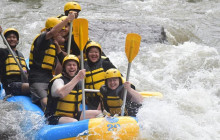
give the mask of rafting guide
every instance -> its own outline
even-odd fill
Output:
[[[19,35],[18,31],[14,28],[9,28],[5,30],[3,34],[2,33],[2,28],[0,25],[0,30],[1,36],[7,48],[0,48],[0,79],[6,92],[6,95],[25,95],[30,96],[29,85],[27,78],[28,70],[23,54],[19,51],[16,48],[19,42]]]

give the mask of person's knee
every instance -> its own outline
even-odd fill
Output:
[[[47,103],[47,97],[43,97],[45,98],[42,98],[42,102],[45,106]]]
[[[30,95],[29,87],[29,83],[14,82],[13,82],[9,84],[6,90],[6,94],[9,95],[7,94],[18,95]]]
[[[74,122],[79,121],[75,119],[70,117],[61,117],[59,120],[58,124],[61,124]]]
[[[91,110],[91,113],[89,113],[93,115],[92,116],[94,119],[97,115],[102,114],[102,111],[100,110]]]
[[[22,88],[30,90],[29,89],[29,83],[22,83]]]
[[[44,110],[47,104],[47,97],[45,97],[41,99],[41,105],[43,110]]]
[[[79,121],[74,118],[66,117],[66,121],[69,122],[74,122]]]
[[[95,115],[97,115],[103,112],[100,110],[96,110]]]
[[[86,115],[86,119],[95,118],[98,116],[101,116],[99,117],[103,116],[102,111],[100,110],[87,110],[85,114]],[[80,120],[82,120],[82,116],[84,115],[81,114]]]
[[[22,83],[22,89],[21,87],[22,93],[26,94],[30,94],[30,92],[29,83]]]

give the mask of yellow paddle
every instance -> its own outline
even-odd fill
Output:
[[[150,97],[154,96],[158,98],[162,98],[163,97],[162,93],[158,92],[151,92],[146,91],[142,92],[138,92],[145,98],[146,97]]]
[[[79,18],[77,20],[76,18],[73,22],[73,29],[74,39],[76,43],[80,50],[80,51],[84,51],[83,50],[88,40],[88,21],[87,19]]]
[[[145,98],[153,97],[162,98],[163,97],[162,93],[158,92],[152,92],[144,91],[142,92],[138,92]],[[85,92],[100,92],[100,90],[94,89],[85,89],[84,88]]]
[[[126,78],[126,81],[129,81],[129,77],[131,65],[131,63],[136,56],[139,51],[140,44],[141,40],[141,36],[137,34],[133,33],[131,33],[127,35],[126,40],[125,47],[125,51],[128,61],[128,66]],[[125,106],[127,94],[127,90],[125,90],[123,98],[123,104],[121,110],[121,116],[124,116]]]
[[[80,18],[73,20],[73,31],[74,39],[76,43],[80,50],[80,57],[81,65],[81,69],[84,69],[84,65],[83,50],[88,40],[88,20],[86,19]],[[85,119],[85,97],[84,84],[84,80],[83,78],[82,85],[82,94],[83,98],[82,96],[83,104],[83,119]]]
[[[141,36],[137,34],[131,33],[127,35],[126,39],[125,48],[125,52],[129,63],[131,63],[136,56],[138,54],[141,40]]]

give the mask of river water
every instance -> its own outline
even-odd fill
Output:
[[[157,140],[216,140],[220,139],[220,58],[219,54],[220,50],[220,0],[101,0],[97,1],[89,0],[79,1],[82,8],[79,18],[87,18],[89,22],[89,37],[93,40],[99,42],[103,48],[103,50],[115,66],[125,75],[127,70],[127,60],[124,50],[126,34],[131,33],[136,33],[140,34],[142,38],[139,53],[133,61],[131,66],[130,81],[135,84],[138,91],[155,91],[160,92],[165,96],[161,99],[149,98],[145,100],[143,106],[139,111],[137,115],[141,129],[140,139]],[[18,48],[28,59],[31,43],[34,38],[44,26],[45,21],[48,17],[62,14],[64,5],[69,0],[1,0],[0,5],[1,9],[0,20],[0,25],[5,29],[11,27],[18,28],[20,35],[20,42]],[[44,119],[30,112],[20,111],[15,111],[20,107],[10,103],[0,102],[0,139],[31,139],[26,135],[32,134],[41,127]],[[29,131],[23,132],[19,124],[27,121],[31,121],[34,126]],[[163,44],[161,42],[161,29],[163,26],[167,37]],[[5,47],[2,41],[0,41],[0,48]]]

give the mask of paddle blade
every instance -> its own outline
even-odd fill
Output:
[[[158,98],[162,98],[163,97],[162,93],[158,92],[138,92],[144,97],[150,97],[154,96]]]
[[[133,33],[131,33],[127,35],[126,39],[125,48],[125,52],[129,63],[131,63],[136,56],[138,54],[141,40],[141,36],[137,34]]]
[[[88,40],[88,20],[86,19],[80,18],[78,19],[74,19],[73,22],[73,30],[74,40],[79,48],[81,52],[82,50],[83,52],[83,50]]]

